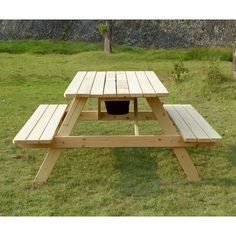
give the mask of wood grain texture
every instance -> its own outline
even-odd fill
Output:
[[[77,95],[78,92],[81,84],[83,80],[86,75],[87,72],[85,71],[79,71],[75,76],[74,78],[69,85],[64,94],[65,97],[71,97]]]
[[[167,96],[168,92],[162,83],[158,78],[153,71],[95,71],[89,71],[87,72],[83,71],[77,73],[77,74],[68,87],[65,92],[65,97],[71,97],[75,96],[80,97],[96,97],[100,98],[113,97],[144,97]]]
[[[221,139],[221,137],[210,125],[191,105],[187,104],[182,104],[170,105],[166,104],[164,106],[174,123],[175,123],[183,138],[186,142],[193,142],[197,141],[202,142],[213,142],[217,141]]]

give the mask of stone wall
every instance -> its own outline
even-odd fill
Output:
[[[218,47],[229,47],[235,44],[236,38],[236,20],[117,20],[113,22],[113,43],[125,44],[135,46],[160,48],[173,47],[207,46]],[[100,42],[103,40],[98,30],[97,26],[100,20],[0,20],[0,39],[4,40],[11,39],[44,39],[67,40],[80,40],[88,42]]]

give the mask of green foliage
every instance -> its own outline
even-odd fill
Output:
[[[107,30],[107,27],[105,23],[99,23],[98,25],[98,29],[102,36],[104,36]]]
[[[165,60],[180,60],[184,61],[195,60],[209,60],[232,61],[232,49],[226,48],[203,48],[203,47],[183,49],[156,49],[154,50],[135,47],[124,45],[113,45],[113,51],[116,53],[123,53],[132,59],[144,59],[148,61]],[[63,54],[73,54],[90,51],[95,51],[104,49],[102,44],[89,43],[78,41],[64,41],[42,40],[10,40],[8,41],[0,41],[0,52],[15,53],[19,54],[21,53],[44,54],[50,53]],[[129,53],[132,51],[134,53],[139,54],[139,57],[133,57],[133,54]],[[103,28],[100,32],[104,32]],[[104,26],[100,27],[104,28]]]
[[[7,41],[0,41],[0,52],[15,53],[19,54],[23,53],[42,54],[54,53],[57,54],[72,54],[84,52],[89,51],[96,51],[102,48],[100,44],[90,44],[85,42],[77,41],[74,42],[70,41],[63,41],[43,40],[11,40]]]
[[[207,77],[210,82],[222,82],[226,80],[227,79],[226,76],[223,75],[220,70],[219,63],[218,61],[214,61],[210,62],[208,69],[208,77]]]
[[[184,65],[182,61],[176,63],[175,62],[174,67],[171,73],[173,78],[174,78],[175,82],[179,82],[185,80],[187,77],[188,73],[188,69],[184,67]]]

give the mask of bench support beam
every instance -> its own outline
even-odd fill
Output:
[[[154,115],[159,122],[162,128],[164,133],[167,135],[174,135],[178,134],[178,130],[177,129],[169,117],[160,100],[158,97],[149,97],[151,98],[146,98],[152,110]],[[200,178],[196,169],[189,155],[188,154],[186,149],[181,147],[179,148],[173,148],[175,154],[189,181],[198,181],[202,178]]]
[[[50,148],[54,149],[69,148],[77,148],[75,147],[83,148],[94,147],[98,148],[111,147],[173,147],[171,148],[178,147],[202,147],[214,145],[214,142],[202,142],[204,143],[193,142],[185,143],[180,135],[136,135],[138,136],[132,135],[121,135],[111,136],[107,135],[99,136],[88,136],[85,135],[81,136],[55,136],[53,142],[49,144],[31,143],[22,143],[21,146],[27,148]]]

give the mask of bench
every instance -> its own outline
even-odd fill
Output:
[[[38,106],[38,107],[16,136],[15,137],[13,141],[13,143],[18,144],[29,144],[33,143],[46,144],[51,143],[60,123],[64,117],[64,116],[67,106],[66,104],[54,104],[50,105],[46,104],[42,104]]]
[[[223,138],[211,127],[211,126],[198,112],[197,110],[193,108],[190,104],[179,105],[175,105],[166,104],[164,107],[170,117],[178,129],[184,141],[189,142],[215,142],[221,139]]]

